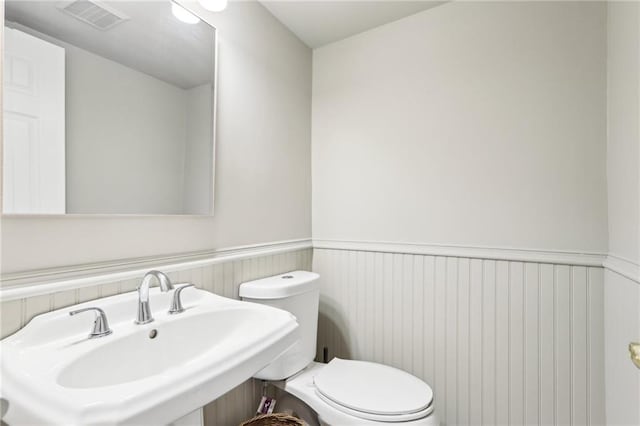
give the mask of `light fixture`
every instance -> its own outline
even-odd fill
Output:
[[[196,24],[201,21],[199,18],[189,11],[183,7],[172,1],[172,12],[175,17],[182,22],[189,24]]]
[[[228,1],[229,0],[199,0],[199,2],[203,8],[207,9],[207,10],[215,12],[219,12],[223,10],[227,7]]]

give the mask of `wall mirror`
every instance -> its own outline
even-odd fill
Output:
[[[3,214],[187,214],[210,215],[213,203],[216,30],[177,4],[167,1],[102,1],[86,0],[64,1],[41,1],[5,0],[3,76]]]

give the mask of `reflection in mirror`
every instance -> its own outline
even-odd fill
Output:
[[[215,29],[180,7],[168,1],[23,1],[7,0],[5,4],[3,108],[3,214],[210,214],[213,200]]]

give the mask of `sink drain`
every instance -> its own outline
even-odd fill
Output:
[[[158,332],[156,329],[154,329],[149,332],[149,338],[153,339],[157,336]]]

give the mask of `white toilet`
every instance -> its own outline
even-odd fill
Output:
[[[327,364],[315,363],[319,295],[318,274],[304,271],[297,271],[240,284],[239,295],[243,300],[267,305],[286,310],[295,315],[299,323],[300,341],[255,375],[259,379],[273,381],[275,385],[312,408],[321,424],[331,426],[364,425],[390,426],[389,423],[399,423],[405,426],[439,425],[434,409],[433,393],[428,384],[404,371],[377,363],[347,360],[335,358]]]

